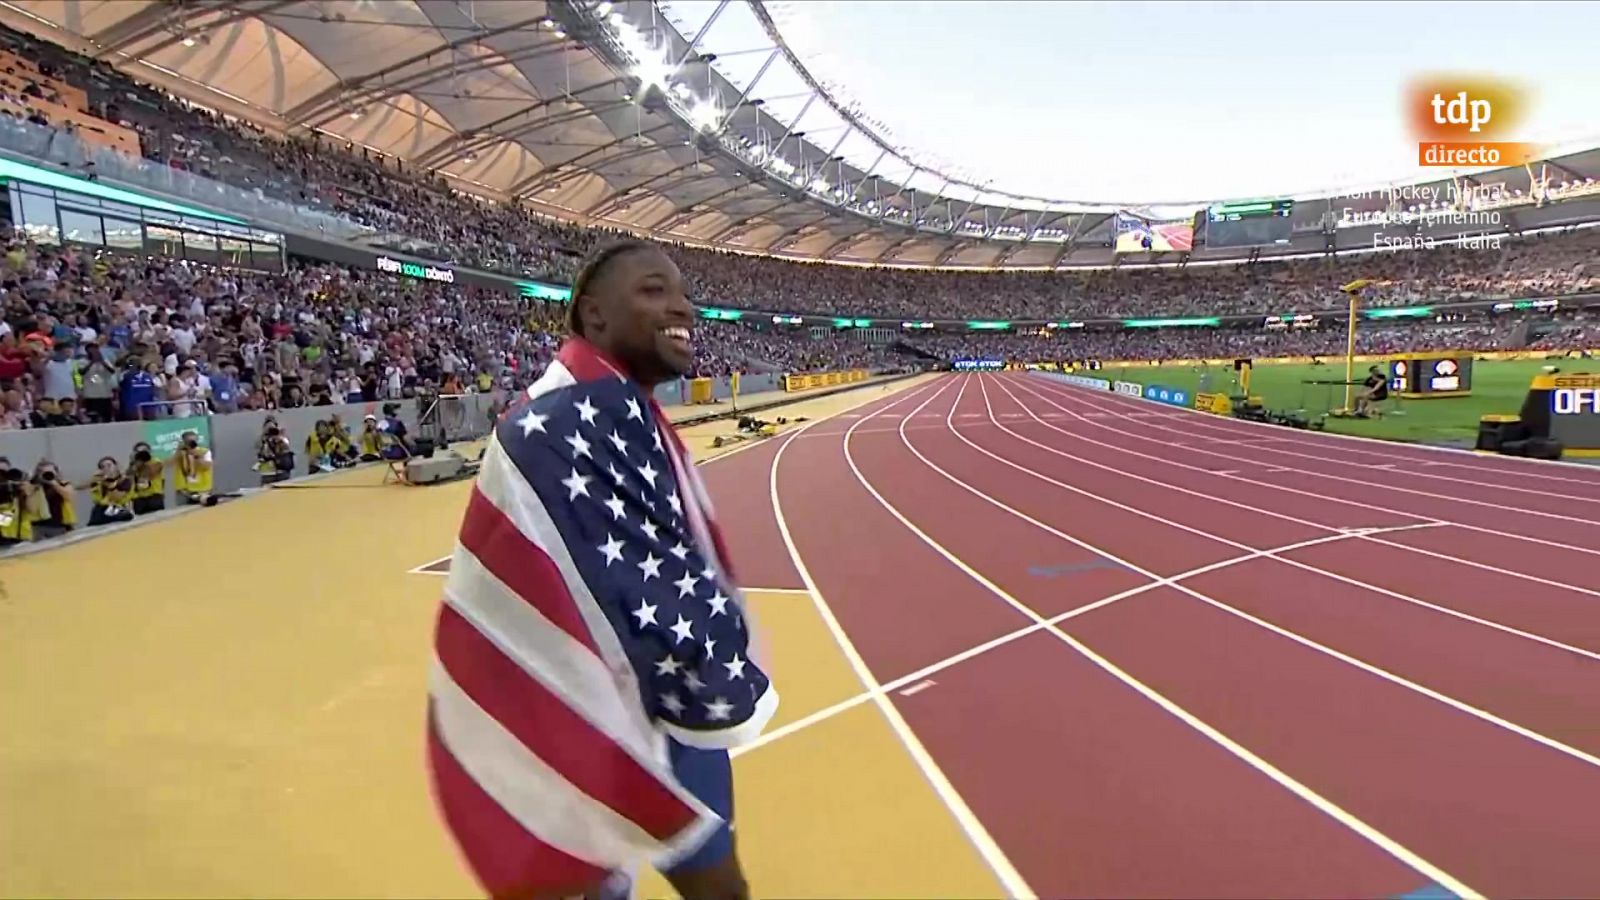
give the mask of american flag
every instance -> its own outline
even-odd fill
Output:
[[[492,897],[577,893],[614,873],[647,864],[664,867],[694,851],[721,824],[718,816],[682,787],[671,771],[667,740],[704,748],[734,747],[758,736],[779,702],[763,669],[742,595],[734,585],[704,487],[660,407],[593,346],[576,337],[496,428],[468,503],[439,614],[429,692],[428,757],[436,802],[466,861]]]

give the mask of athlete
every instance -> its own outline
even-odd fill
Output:
[[[440,810],[479,881],[497,898],[617,898],[631,892],[633,871],[645,863],[657,867],[685,900],[746,900],[750,893],[734,846],[732,774],[728,750],[757,738],[778,704],[703,486],[651,390],[691,370],[694,315],[678,267],[655,245],[629,241],[599,251],[576,278],[566,322],[570,335],[546,372],[502,418],[490,443],[463,523],[441,609],[430,692],[429,759]]]

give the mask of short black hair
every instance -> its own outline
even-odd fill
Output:
[[[582,321],[578,311],[579,300],[616,260],[632,252],[657,249],[653,243],[631,239],[617,242],[599,249],[590,255],[580,269],[574,281],[565,317],[565,325],[569,334],[584,337]]]

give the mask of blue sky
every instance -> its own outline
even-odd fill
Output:
[[[1399,112],[1402,87],[1411,75],[1445,69],[1519,79],[1536,101],[1521,138],[1565,144],[1600,144],[1600,3],[1189,3],[877,2],[873,0],[776,0],[767,4],[780,30],[813,74],[832,83],[884,126],[913,159],[999,189],[1066,200],[1138,203],[1195,201],[1328,190],[1417,177],[1416,150]],[[736,83],[746,82],[765,56],[739,52],[765,41],[744,3],[734,2],[720,16],[701,48],[729,55],[715,64]],[[696,30],[717,4],[695,0],[662,4],[686,31]],[[820,145],[845,132],[818,102],[801,125]],[[754,94],[777,96],[801,89],[770,71]],[[870,164],[877,150],[857,137],[840,151]],[[780,119],[795,115],[802,100],[772,101],[767,110]]]

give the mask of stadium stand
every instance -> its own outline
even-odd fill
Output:
[[[1309,312],[1343,306],[1337,286],[1357,278],[1371,279],[1368,305],[1395,306],[1517,296],[1552,296],[1600,289],[1600,271],[1590,262],[1600,250],[1600,233],[1593,230],[1509,242],[1497,253],[1453,247],[1253,264],[1042,272],[953,272],[802,263],[686,247],[673,250],[703,304],[769,312],[891,317],[1051,319],[1129,316]],[[55,74],[55,90],[80,97],[106,128],[123,128],[138,136],[135,146],[150,160],[341,216],[377,231],[375,243],[478,268],[526,277],[568,282],[583,254],[619,233],[558,223],[515,206],[491,203],[449,188],[442,179],[356,147],[314,138],[280,138],[140,85],[116,70],[15,32],[0,34],[16,58],[39,59],[38,66]]]

